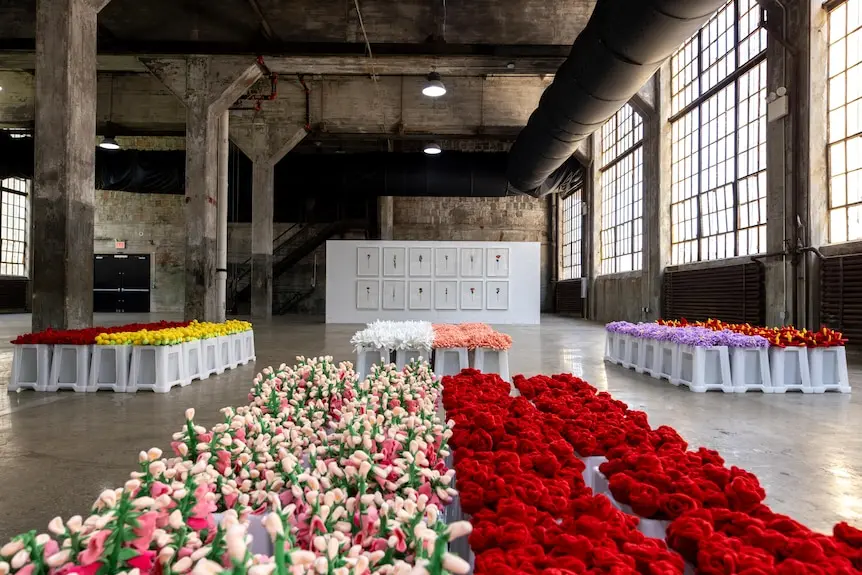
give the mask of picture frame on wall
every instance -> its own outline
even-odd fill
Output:
[[[406,268],[406,249],[403,247],[387,247],[383,249],[383,275],[386,277],[404,277]]]
[[[405,310],[405,296],[406,282],[399,280],[388,280],[383,282],[382,303],[383,310]]]
[[[409,253],[409,275],[413,277],[430,277],[432,270],[432,252],[431,248],[419,247],[417,248],[410,248]]]
[[[486,249],[486,275],[489,277],[509,277],[509,248],[503,247],[496,247]]]
[[[459,297],[458,290],[458,281],[436,281],[434,287],[434,306],[436,310],[457,310]]]
[[[358,280],[356,283],[356,310],[378,310],[380,305],[380,284],[378,280]]]
[[[486,309],[491,310],[509,310],[509,281],[488,281],[486,284]]]
[[[484,293],[482,281],[462,281],[460,284],[460,309],[465,310],[483,310],[483,305]]]
[[[457,277],[458,273],[458,252],[457,248],[435,248],[435,277]]]
[[[432,299],[432,288],[431,281],[409,281],[409,287],[408,308],[411,310],[430,310]]]
[[[460,254],[461,272],[461,277],[466,277],[470,278],[474,277],[479,278],[483,277],[483,264],[484,248],[461,248]]]
[[[365,246],[357,247],[357,276],[362,277],[378,277],[380,274],[380,251],[378,247]]]

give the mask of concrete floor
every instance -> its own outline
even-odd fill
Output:
[[[728,462],[758,474],[769,495],[767,502],[777,511],[788,514],[817,531],[830,531],[833,524],[844,519],[862,528],[862,369],[854,362],[851,366],[851,382],[857,391],[855,395],[758,395],[695,394],[602,362],[604,331],[600,325],[545,315],[540,326],[501,328],[513,336],[514,346],[510,356],[510,372],[527,374],[571,372],[649,415],[652,425],[668,424],[676,428],[694,447],[702,445],[719,450]],[[296,355],[330,354],[341,360],[353,358],[349,339],[358,326],[321,324],[298,318],[279,318],[272,323],[255,325],[258,365],[247,366],[163,395],[147,394],[6,393],[12,358],[10,339],[30,329],[29,315],[0,316],[0,518],[0,542],[31,528],[44,529],[51,517],[84,513],[103,487],[120,485],[136,467],[137,452],[155,445],[167,450],[172,432],[180,429],[185,408],[195,406],[199,423],[210,427],[218,421],[220,407],[245,403],[251,378],[262,367],[292,361]],[[171,317],[109,315],[95,318],[102,325]]]

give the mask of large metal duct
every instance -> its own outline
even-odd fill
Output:
[[[695,33],[726,0],[599,0],[588,24],[575,41],[569,57],[561,66],[511,150],[507,173],[510,186],[519,192],[539,197],[553,192],[561,178],[559,171],[569,169],[563,165],[573,154],[581,141],[598,129],[634,95],[678,47]]]

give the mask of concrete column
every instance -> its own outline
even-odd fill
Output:
[[[271,161],[268,139],[268,131],[266,123],[256,123],[253,128],[254,149],[257,153],[253,158],[252,225],[251,316],[251,317],[269,319],[272,315],[273,293],[273,232],[274,210],[274,165]]]
[[[92,326],[93,278],[94,170],[95,158],[94,140],[96,123],[96,35],[98,11],[107,4],[107,0],[38,0],[36,8],[36,81],[35,158],[32,225],[32,329],[38,331],[50,327],[62,329]]]
[[[276,122],[269,122],[260,114],[252,124],[233,124],[231,132],[235,142],[253,162],[252,221],[251,259],[252,265],[250,291],[252,318],[271,319],[273,309],[274,173],[275,165],[298,144],[303,140],[307,133],[305,127],[283,126]]]
[[[217,260],[216,277],[218,298],[217,317],[218,321],[226,321],[227,269],[227,240],[229,153],[229,112],[224,110],[219,119],[218,158],[219,165],[218,182],[217,246]]]
[[[382,196],[378,198],[378,218],[380,230],[380,240],[394,240],[394,197],[390,196]]]
[[[217,321],[223,319],[224,310],[220,308],[219,293],[216,280],[219,150],[219,118],[261,75],[260,67],[250,58],[217,58],[206,56],[190,56],[184,59],[141,59],[152,73],[183,101],[187,107],[185,199],[186,243],[185,316],[186,320]]]

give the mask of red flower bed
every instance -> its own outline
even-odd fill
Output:
[[[636,529],[637,519],[616,509],[607,498],[593,495],[582,480],[583,464],[557,429],[563,421],[556,416],[544,415],[525,398],[509,397],[510,386],[495,375],[483,375],[471,369],[457,376],[444,378],[443,402],[448,416],[456,423],[450,443],[453,448],[458,490],[464,512],[470,514],[474,529],[469,542],[476,556],[476,574],[513,575],[517,574],[566,575],[571,573],[668,575],[683,573],[683,558],[669,550],[664,542],[646,537]]]
[[[50,328],[44,331],[22,335],[11,341],[12,344],[35,344],[58,345],[94,345],[96,336],[106,333],[131,332],[145,330],[153,331],[155,330],[187,326],[191,322],[173,322],[161,321],[152,323],[135,323],[110,327],[97,327],[72,330],[55,330]]]
[[[581,456],[603,455],[609,460],[599,468],[609,480],[609,489],[616,500],[629,506],[641,517],[670,520],[667,539],[670,546],[697,567],[698,572],[713,575],[744,573],[748,575],[781,575],[841,573],[859,573],[862,568],[862,532],[844,523],[835,526],[833,536],[819,534],[764,505],[765,493],[756,476],[740,468],[728,466],[717,452],[702,447],[693,452],[674,430],[665,426],[652,430],[644,413],[628,410],[626,406],[571,375],[540,376],[528,379],[516,375],[514,385],[542,411],[559,422],[556,427]]]

